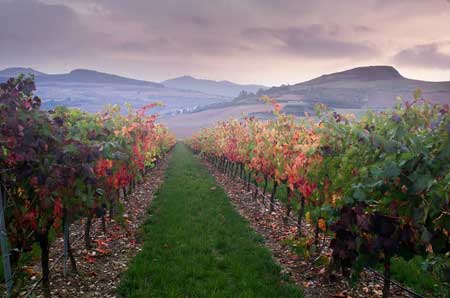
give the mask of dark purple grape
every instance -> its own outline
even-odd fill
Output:
[[[384,215],[379,213],[375,213],[373,217],[373,221],[374,229],[375,233],[387,237],[391,236],[395,231],[396,225],[395,220],[390,217]]]
[[[64,122],[64,120],[60,117],[55,117],[53,120],[55,123],[56,124],[59,126],[63,126]]]
[[[391,117],[391,120],[397,123],[399,123],[401,121],[401,117],[397,114],[393,114]]]

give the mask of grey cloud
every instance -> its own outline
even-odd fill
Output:
[[[393,61],[398,64],[402,65],[418,67],[423,68],[446,69],[450,69],[450,51],[444,52],[440,50],[441,46],[450,46],[450,42],[444,42],[440,43],[434,43],[419,45],[399,51],[393,58]]]
[[[66,6],[57,4],[46,4],[41,2],[29,0],[18,0],[16,1],[0,1],[0,55],[2,59],[14,59],[26,61],[33,59],[65,58],[72,57],[79,55],[85,55],[99,43],[103,42],[108,38],[106,34],[94,34],[91,28],[82,23],[77,14],[71,9]]]
[[[6,42],[19,43],[36,43],[48,42],[49,37],[55,41],[62,38],[66,34],[70,34],[76,32],[77,22],[77,18],[73,11],[62,5],[51,5],[43,4],[35,1],[20,0],[12,1],[0,2],[0,16],[3,26],[0,27],[0,36],[2,40],[2,47],[9,44]]]
[[[193,24],[194,24],[200,27],[203,27],[211,25],[211,21],[208,18],[200,16],[193,16],[191,19]]]
[[[433,67],[443,69],[442,65],[448,65],[446,55],[433,46],[412,49],[413,44],[430,43],[446,36],[450,4],[445,0],[426,1],[420,0],[352,0],[340,1],[318,0],[220,0],[214,1],[192,0],[0,0],[0,67],[29,64],[47,67],[57,72],[58,68],[81,67],[140,70],[140,68],[151,69],[156,64],[166,72],[183,74],[181,70],[202,68],[202,74],[209,73],[216,76],[229,75],[232,69],[241,69],[244,62],[247,68],[236,73],[236,78],[256,77],[262,64],[268,68],[283,65],[283,77],[275,78],[281,82],[292,76],[298,79],[298,65],[305,65],[304,76],[310,75],[311,70],[327,72],[357,64],[388,63],[392,49],[406,49],[396,56],[396,61],[409,65],[422,59],[421,67]],[[434,57],[429,62],[420,51]],[[167,65],[167,72],[161,64]]]
[[[376,30],[374,30],[374,29],[368,26],[362,25],[355,25],[354,27],[353,25],[353,30],[357,33],[370,33]]]
[[[336,38],[340,33],[341,29],[337,26],[310,25],[306,27],[294,27],[274,29],[272,28],[248,28],[241,33],[250,40],[261,44],[262,46],[267,45],[271,46],[275,50],[283,50],[291,54],[312,58],[328,59],[343,58],[362,58],[377,54],[377,49],[364,43],[359,43],[347,41]]]
[[[118,50],[122,50],[128,52],[152,52],[159,49],[160,50],[169,49],[172,45],[171,41],[164,37],[160,37],[152,40],[140,40],[138,41],[132,40],[119,43],[116,47]]]
[[[149,50],[149,45],[141,42],[129,41],[130,42],[125,42],[120,44],[118,47],[123,50],[125,51],[138,52],[145,52]]]

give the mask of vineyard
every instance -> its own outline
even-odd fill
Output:
[[[0,84],[0,234],[4,287],[0,289],[9,297],[145,297],[381,297],[450,297],[450,110],[448,105],[432,104],[423,99],[419,90],[412,101],[399,102],[393,110],[367,113],[358,118],[350,114],[339,114],[323,105],[316,105],[316,114],[300,118],[281,113],[282,106],[269,96],[262,99],[273,108],[274,118],[262,120],[251,117],[220,122],[213,127],[203,129],[182,144],[150,111],[157,103],[148,104],[136,110],[129,106],[126,112],[113,105],[96,114],[60,107],[47,111],[41,109],[41,99],[33,94],[36,88],[33,77],[18,76]],[[311,285],[319,289],[323,283],[327,285],[315,292],[308,290]],[[370,279],[379,277],[380,285],[373,285]]]
[[[358,120],[352,115],[344,115],[329,111],[323,106],[317,106],[317,117],[308,117],[302,120],[280,113],[281,105],[269,98],[264,99],[272,104],[276,120],[262,121],[252,118],[217,123],[216,127],[204,129],[188,141],[191,148],[230,177],[244,179],[248,191],[255,185],[253,198],[262,195],[263,203],[266,192],[270,192],[269,201],[270,211],[275,211],[276,199],[283,201],[285,222],[295,217],[297,231],[292,244],[303,257],[324,260],[329,271],[335,269],[343,276],[355,281],[364,269],[377,268],[384,273],[383,297],[388,297],[391,285],[391,268],[410,260],[423,264],[412,268],[420,272],[422,280],[432,276],[433,286],[428,289],[433,297],[448,297],[450,274],[450,209],[449,205],[450,183],[450,111],[448,106],[434,105],[423,100],[418,90],[412,102],[399,102],[394,110],[380,113],[369,112]],[[330,250],[324,249],[323,241],[327,242]]]
[[[23,269],[33,252],[37,249],[40,253],[43,292],[45,297],[50,297],[50,277],[49,254],[51,243],[60,233],[64,239],[64,260],[70,260],[72,272],[77,272],[76,261],[72,253],[69,231],[71,225],[80,225],[83,218],[84,227],[76,227],[85,231],[83,240],[87,249],[91,249],[93,240],[90,235],[93,220],[99,217],[106,232],[109,221],[121,212],[123,203],[136,186],[142,181],[146,174],[175,145],[175,139],[165,127],[155,123],[157,117],[146,112],[156,105],[151,104],[137,110],[130,109],[125,116],[117,107],[107,107],[103,113],[91,114],[61,107],[49,112],[40,109],[41,100],[32,94],[35,88],[33,79],[21,77],[0,84],[0,123],[1,213],[2,217],[0,238],[3,264],[8,296],[15,296],[20,290],[21,281],[25,273]],[[66,275],[67,268],[65,264],[64,269]]]

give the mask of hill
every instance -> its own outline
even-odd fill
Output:
[[[0,75],[3,79],[16,76],[21,73],[26,74],[35,74],[36,83],[47,82],[61,82],[78,83],[101,84],[115,84],[134,85],[158,87],[163,88],[164,86],[158,83],[140,80],[132,79],[112,74],[105,73],[92,70],[82,69],[77,69],[65,74],[48,74],[37,71],[31,68],[23,68],[18,67],[14,68],[10,68],[0,71]]]
[[[7,68],[3,70],[0,70],[0,77],[3,78],[16,77],[20,74],[32,74],[36,76],[41,75],[46,75],[46,74],[35,70],[31,68],[17,67],[13,67],[11,68]]]
[[[44,108],[51,109],[56,106],[61,105],[78,108],[95,113],[108,104],[117,104],[123,106],[127,102],[135,107],[139,107],[155,101],[160,101],[164,103],[164,107],[157,108],[157,112],[170,115],[188,112],[196,108],[216,103],[230,102],[233,98],[216,95],[211,95],[196,91],[171,88],[158,83],[142,80],[138,80],[92,70],[80,69],[74,70],[68,73],[58,74],[48,74],[29,68],[16,67],[0,70],[0,82],[5,81],[11,77],[15,77],[21,73],[26,74],[34,74],[37,88],[36,94],[42,98]]]
[[[242,96],[235,99],[234,104],[246,104],[255,103],[261,95],[267,95],[276,99],[281,102],[285,102],[291,104],[313,105],[320,102],[336,108],[384,108],[393,106],[399,96],[405,99],[410,99],[415,89],[420,88],[424,97],[434,102],[450,103],[450,81],[444,82],[433,82],[414,80],[403,77],[393,66],[369,66],[367,67],[360,67],[340,72],[324,75],[308,81],[292,85],[286,85],[271,88],[257,95]]]
[[[205,93],[219,95],[224,96],[235,97],[239,95],[242,91],[255,93],[260,89],[267,89],[268,87],[260,85],[248,84],[249,85],[238,84],[228,81],[218,81],[202,79],[198,79],[191,76],[183,76],[177,78],[171,79],[161,82],[165,86],[173,88],[193,90]]]

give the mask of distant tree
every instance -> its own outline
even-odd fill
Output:
[[[238,98],[246,98],[249,94],[250,93],[244,90],[243,90],[239,93]]]

